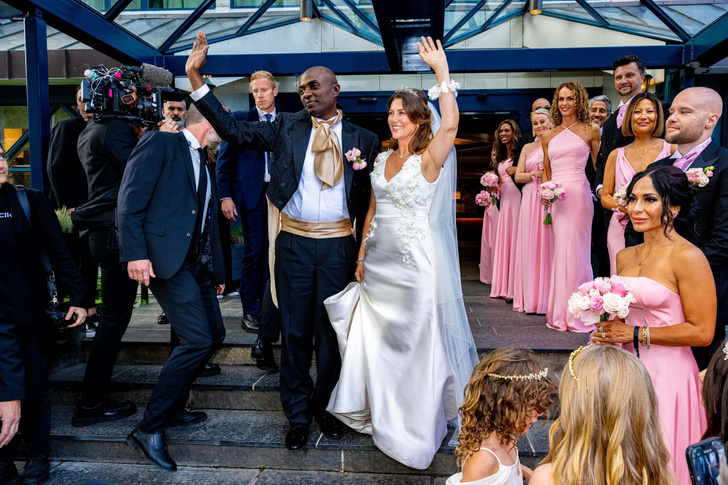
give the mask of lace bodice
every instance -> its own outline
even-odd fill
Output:
[[[374,236],[378,222],[383,218],[399,218],[397,236],[403,243],[403,262],[415,265],[410,256],[410,247],[414,239],[423,239],[429,234],[428,217],[435,193],[435,189],[440,178],[431,184],[422,176],[421,167],[422,159],[421,155],[412,155],[404,163],[401,170],[388,181],[385,177],[385,167],[392,150],[378,154],[371,175],[372,186],[376,201],[376,213],[366,237],[365,244]]]

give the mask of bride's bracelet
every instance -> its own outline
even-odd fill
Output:
[[[439,98],[442,93],[447,93],[452,92],[457,98],[457,90],[461,87],[459,82],[450,80],[452,81],[443,81],[440,85],[436,85],[432,87],[428,90],[428,95],[429,99],[434,101]]]

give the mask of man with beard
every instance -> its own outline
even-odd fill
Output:
[[[184,128],[187,115],[187,110],[186,105],[184,101],[175,101],[169,100],[164,103],[163,114],[166,119],[172,119],[176,123],[180,130]]]
[[[648,169],[658,166],[674,165],[684,171],[697,170],[710,173],[707,184],[702,187],[694,183],[698,191],[696,196],[697,232],[697,241],[692,241],[703,251],[709,262],[714,276],[718,299],[718,308],[715,332],[711,345],[707,347],[693,347],[693,353],[701,370],[706,368],[712,356],[725,338],[725,327],[728,322],[728,151],[710,138],[723,110],[723,102],[719,94],[711,88],[695,87],[683,90],[675,98],[669,110],[670,115],[666,122],[665,141],[678,145],[677,151],[670,157],[651,164]],[[642,233],[637,234],[629,223],[625,232],[627,247],[642,243]]]
[[[193,106],[187,116],[188,127],[179,133],[148,133],[132,152],[119,189],[118,206],[121,254],[120,261],[127,263],[128,277],[149,286],[166,314],[179,341],[163,368],[148,403],[142,420],[127,438],[128,445],[140,450],[149,461],[166,470],[176,470],[176,465],[167,452],[165,433],[166,427],[186,425],[206,419],[205,413],[184,411],[191,384],[205,363],[223,342],[225,331],[216,295],[224,290],[225,272],[217,221],[217,196],[214,178],[206,163],[206,147],[219,144],[219,138],[210,124]]]
[[[200,32],[186,65],[186,72],[193,88],[192,98],[220,135],[229,143],[257,150],[272,152],[271,181],[267,191],[268,200],[280,213],[272,222],[281,226],[275,241],[275,266],[271,270],[282,322],[281,401],[290,425],[285,446],[292,451],[306,446],[311,422],[315,419],[326,437],[340,438],[345,430],[342,423],[326,412],[326,406],[339,377],[341,362],[336,335],[323,304],[324,299],[341,291],[351,280],[355,268],[356,256],[371,193],[370,171],[380,147],[377,135],[344,121],[335,107],[340,88],[335,75],[330,69],[320,66],[310,68],[299,78],[298,93],[306,111],[279,114],[273,123],[236,121],[225,112],[205,85],[201,73],[209,47],[204,33]],[[343,154],[356,147],[368,162],[366,169],[356,170],[343,158]],[[317,378],[315,386],[310,375],[310,366],[315,349]]]

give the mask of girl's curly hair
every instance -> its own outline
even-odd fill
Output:
[[[577,121],[587,124],[590,124],[589,101],[587,92],[583,86],[577,82],[567,82],[562,84],[555,90],[553,100],[551,106],[551,110],[554,127],[556,127],[562,124],[563,120],[561,113],[558,106],[559,93],[564,87],[574,92],[574,96]]]
[[[465,399],[459,411],[462,421],[461,431],[458,438],[460,443],[455,452],[458,457],[458,465],[461,466],[465,459],[480,448],[482,440],[493,432],[504,447],[525,434],[527,420],[534,409],[539,414],[547,412],[549,406],[553,401],[552,396],[557,388],[548,377],[526,380],[511,380],[489,376],[495,374],[502,376],[515,376],[541,373],[543,368],[532,351],[524,349],[501,348],[495,350],[476,366],[466,387]]]

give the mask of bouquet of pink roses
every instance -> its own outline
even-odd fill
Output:
[[[485,207],[490,206],[492,202],[492,198],[490,194],[489,194],[485,191],[480,191],[475,197],[475,201],[478,206]]]
[[[491,188],[498,187],[499,179],[497,175],[493,172],[487,172],[481,177],[480,182],[482,186]]]
[[[557,200],[564,200],[566,197],[566,191],[561,184],[551,181],[540,184],[539,189],[539,194],[541,199],[546,200],[552,203]],[[552,225],[551,205],[545,207],[546,215],[543,222],[544,225]]]
[[[568,309],[573,315],[587,325],[592,325],[602,321],[612,320],[617,317],[624,319],[629,313],[629,306],[636,301],[630,289],[621,282],[612,282],[609,278],[599,277],[594,280],[580,285],[577,292],[572,294],[568,302]]]

